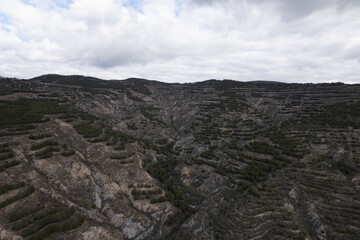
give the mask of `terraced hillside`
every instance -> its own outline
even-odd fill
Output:
[[[80,76],[46,75],[28,80],[0,78],[0,239],[220,239],[358,239],[360,229],[360,85],[330,84],[290,84],[267,82],[208,81],[190,84],[168,84],[140,79],[109,81]]]

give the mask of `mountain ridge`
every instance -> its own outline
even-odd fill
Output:
[[[324,84],[294,84],[211,80],[199,83],[173,84],[137,79],[108,81],[80,76],[45,75],[30,80],[0,79],[0,189],[12,189],[0,194],[6,202],[0,204],[0,232],[9,238],[54,239],[190,239],[356,239],[360,231],[360,111],[360,85],[349,85],[340,83]],[[14,223],[10,220],[20,206],[24,207],[21,219]],[[31,218],[35,220],[24,227],[18,228]],[[73,230],[66,226],[75,222]],[[41,223],[44,229],[35,227]]]
[[[89,76],[83,75],[73,75],[55,74],[51,73],[49,74],[45,74],[30,78],[24,79],[26,78],[16,78],[6,77],[0,76],[0,78],[5,79],[31,80],[39,80],[43,78],[49,77],[80,78],[85,79],[89,79],[103,81],[127,81],[131,80],[138,81],[145,81],[162,83],[169,84],[193,84],[206,82],[217,81],[231,81],[243,83],[265,83],[263,84],[271,83],[278,84],[276,83],[291,84],[297,84],[304,85],[309,84],[313,85],[324,84],[333,84],[358,85],[358,83],[347,83],[336,81],[338,82],[321,82],[317,83],[307,82],[309,83],[303,82],[286,82],[271,80],[247,80],[225,79],[211,79],[203,80],[192,82],[174,82],[174,83],[162,81],[143,78],[135,77],[130,77],[123,79],[104,79],[96,77]]]

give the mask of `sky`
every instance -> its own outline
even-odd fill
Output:
[[[0,76],[7,77],[28,78],[51,73],[70,75],[76,74],[96,77],[104,79],[123,79],[131,77],[137,77],[168,82],[192,82],[210,79],[230,79],[243,81],[262,80],[306,83],[333,82],[360,83],[360,0],[157,0],[0,0]]]

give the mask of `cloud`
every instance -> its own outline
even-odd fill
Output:
[[[315,1],[259,0],[95,0],[59,0],[55,1],[45,0],[10,1],[0,0],[0,75],[27,78],[46,73],[75,74],[91,75],[103,78],[124,78],[135,76],[171,82],[185,82],[216,78],[220,79],[255,80],[259,79],[292,82],[320,82],[329,81],[360,82],[359,76],[360,68],[359,58],[360,34],[358,13],[360,6],[356,0],[319,0]]]

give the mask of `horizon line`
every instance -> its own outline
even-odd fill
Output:
[[[315,83],[311,82],[287,82],[272,80],[259,79],[251,80],[247,80],[229,79],[225,78],[223,79],[219,79],[213,78],[196,81],[182,82],[168,82],[160,80],[151,79],[140,77],[129,77],[122,79],[108,79],[96,77],[88,75],[74,74],[69,74],[47,73],[48,74],[44,74],[29,78],[9,77],[4,76],[0,76],[0,79],[5,79],[28,80],[34,80],[34,79],[46,76],[51,76],[74,77],[80,77],[91,78],[103,81],[124,81],[134,79],[149,81],[153,81],[162,83],[167,84],[190,84],[201,83],[209,81],[231,81],[247,83],[253,83],[260,82],[269,83],[292,84],[310,84],[314,85],[319,84],[334,84],[355,85],[359,85],[360,83],[347,83],[339,81],[335,81],[331,82],[327,81]]]

